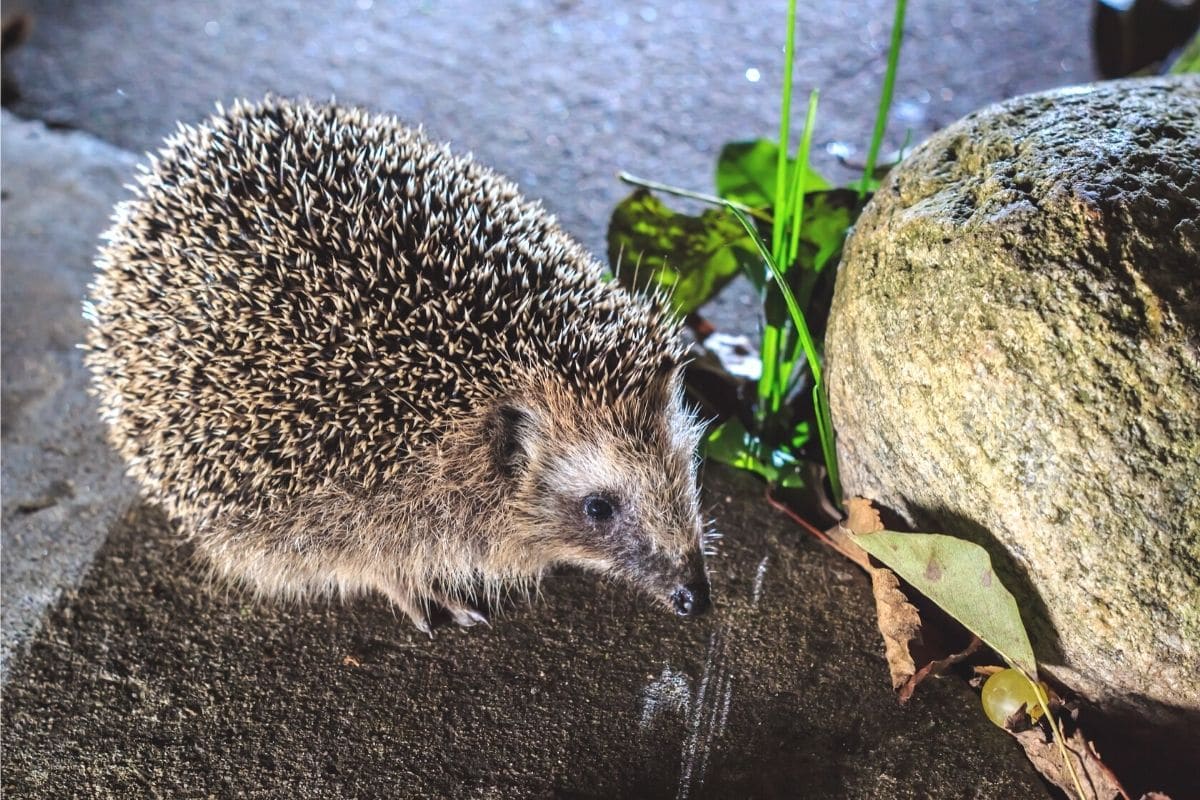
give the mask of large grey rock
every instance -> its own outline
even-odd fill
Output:
[[[1102,83],[1019,98],[976,112],[932,137],[892,174],[861,218],[841,266],[827,341],[831,401],[846,489],[890,507],[917,529],[944,531],[987,544],[1017,592],[1040,658],[1054,675],[1104,706],[1131,705],[1144,713],[1196,720],[1200,696],[1200,76]]]
[[[2,560],[0,564],[0,675],[6,672],[13,651],[29,637],[45,607],[78,580],[109,527],[134,493],[118,459],[110,453],[94,403],[85,393],[87,378],[77,346],[85,331],[80,307],[92,269],[92,257],[113,203],[132,174],[134,157],[86,134],[51,132],[42,125],[2,113],[3,190],[2,281],[2,427]]]

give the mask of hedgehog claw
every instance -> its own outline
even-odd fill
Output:
[[[424,633],[432,639],[435,624],[430,614],[424,609],[414,604],[411,607],[403,609],[406,615],[419,632]]]
[[[452,616],[455,623],[461,627],[471,627],[478,624],[482,624],[490,627],[490,623],[486,615],[474,608],[467,606],[462,606],[456,607],[450,606],[448,609]]]
[[[427,617],[423,613],[419,615],[409,615],[412,622],[417,629],[431,638],[433,638],[433,629]]]
[[[396,609],[402,612],[420,632],[433,638],[433,625],[430,613],[424,605],[415,601],[409,596],[398,591],[387,591],[386,595]]]
[[[487,615],[482,611],[466,601],[453,596],[443,595],[436,595],[435,600],[446,613],[447,617],[446,621],[452,621],[460,627],[472,627],[479,624],[490,625]]]

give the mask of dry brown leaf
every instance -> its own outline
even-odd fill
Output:
[[[352,655],[346,655],[342,661],[342,665],[344,666],[361,667],[361,662],[357,658]]]
[[[884,640],[885,652],[893,687],[900,690],[916,673],[916,665],[909,648],[909,643],[920,636],[921,620],[917,610],[907,599],[900,587],[898,578],[890,569],[873,565],[866,553],[851,538],[850,534],[864,534],[883,530],[883,525],[878,513],[869,500],[849,497],[846,501],[847,518],[827,533],[845,553],[870,574],[877,611],[877,623]]]
[[[879,514],[870,501],[864,498],[854,497],[846,500],[847,518],[842,524],[856,534],[864,534],[885,530]]]
[[[893,688],[898,689],[911,679],[916,671],[916,665],[909,649],[909,642],[920,637],[921,622],[917,609],[909,602],[901,589],[896,575],[886,568],[870,568],[873,592],[876,603],[879,629],[884,639],[885,651]]]
[[[868,500],[861,498],[850,498],[845,501],[848,517],[824,533],[832,546],[870,574],[876,569],[871,563],[869,555],[852,539],[852,534],[875,532],[884,529],[877,513]]]
[[[1091,742],[1087,741],[1078,729],[1068,735],[1064,735],[1064,743],[1084,794],[1080,800],[1114,800],[1119,797],[1128,800],[1128,796],[1109,768],[1101,761]],[[1071,798],[1076,798],[1075,784],[1064,766],[1061,752],[1053,739],[1039,726],[1028,730],[1012,733],[1025,750],[1033,766],[1049,781],[1060,788]]]

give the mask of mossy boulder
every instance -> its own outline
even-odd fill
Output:
[[[830,397],[846,494],[871,497],[915,529],[960,535],[985,544],[1017,595],[1040,658],[1050,673],[1104,707],[1133,708],[1153,718],[1195,719],[1200,707],[1200,75],[1101,83],[1021,97],[974,113],[936,134],[892,172],[861,218],[845,249],[826,340]]]

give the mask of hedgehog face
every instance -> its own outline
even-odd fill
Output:
[[[687,617],[702,615],[711,606],[703,553],[704,532],[700,520],[695,454],[700,430],[693,417],[682,406],[675,378],[664,390],[603,409],[567,408],[507,407],[509,431],[499,452],[507,457],[515,479],[512,501],[524,547],[537,550],[544,561],[577,565],[617,576],[634,584],[678,614]]]

